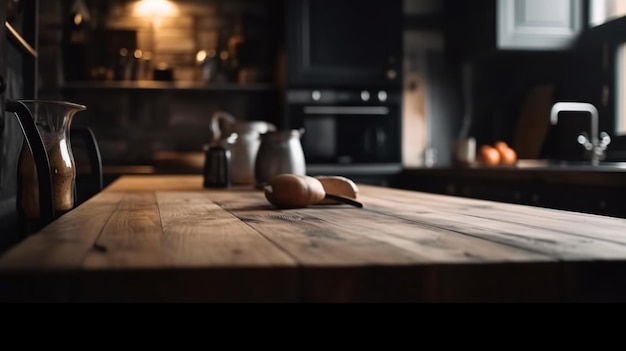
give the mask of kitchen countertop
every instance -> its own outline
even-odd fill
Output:
[[[347,174],[370,174],[374,175],[378,174],[382,175],[387,174],[396,174],[402,171],[402,164],[364,164],[348,165],[326,164],[320,164],[318,165],[307,165],[307,170],[309,173],[322,174],[334,174],[338,173]],[[103,165],[103,173],[109,175],[134,174],[201,174],[203,169],[196,167],[161,167],[153,165]]]
[[[352,167],[341,165],[319,165],[307,166],[308,173],[312,175],[332,175],[357,176],[362,174],[410,177],[433,176],[459,177],[467,179],[513,181],[540,181],[546,183],[560,184],[610,186],[626,186],[626,163],[610,163],[610,165],[594,166],[579,163],[567,164],[536,162],[532,160],[528,160],[520,165],[508,166],[487,166],[478,164],[437,167],[409,167],[403,168],[402,165],[388,164],[373,166],[359,165]],[[187,167],[159,167],[152,165],[104,165],[103,170],[105,176],[142,175],[159,174],[163,175],[174,174],[184,174],[202,175],[202,169]]]
[[[509,166],[487,166],[479,164],[436,167],[408,167],[404,168],[398,164],[366,165],[349,166],[345,165],[307,165],[307,170],[310,175],[343,175],[347,177],[363,175],[374,175],[395,177],[400,176],[405,180],[414,177],[435,176],[461,178],[465,179],[505,181],[538,181],[546,184],[583,185],[609,187],[619,187],[626,186],[626,162],[604,163],[599,166],[592,166],[587,163],[579,162],[569,163],[549,162],[542,160],[522,160],[517,165]],[[152,165],[104,165],[103,170],[105,177],[117,177],[123,175],[147,175],[156,174],[167,175],[186,174],[201,175],[203,171],[196,167],[159,167]]]
[[[481,171],[498,172],[561,172],[596,173],[626,173],[626,162],[602,162],[598,165],[592,165],[588,162],[564,162],[541,160],[521,160],[514,165],[502,165],[492,166],[478,164],[427,167],[405,167],[401,164],[356,164],[352,165],[334,164],[307,164],[307,170],[316,173],[342,172],[360,174],[364,173],[373,174],[394,174],[404,170],[423,171],[468,171],[477,172]],[[104,174],[150,174],[202,173],[202,167],[185,167],[181,166],[175,167],[165,167],[149,164],[108,164],[103,166]]]
[[[203,189],[201,175],[174,176],[141,175],[122,177],[102,192],[13,248],[0,257],[0,299],[7,301],[256,301],[303,302],[413,301],[426,302],[474,301],[626,301],[626,285],[621,278],[626,264],[626,220],[600,216],[363,185],[359,185],[359,200],[366,206],[362,209],[345,206],[315,206],[304,209],[275,210],[260,192],[249,188]]]
[[[424,167],[410,167],[403,170],[403,176],[436,176],[459,177],[467,179],[514,181],[539,181],[550,184],[594,185],[610,187],[615,186],[626,186],[626,163],[620,162],[603,163],[595,166],[585,162],[558,162],[539,160],[523,160],[515,165],[490,166],[478,164],[428,168]]]

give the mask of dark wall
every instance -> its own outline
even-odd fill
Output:
[[[575,46],[570,52],[567,60],[563,59],[560,70],[564,73],[558,82],[555,101],[564,101],[585,102],[593,104],[598,110],[600,115],[599,124],[599,131],[613,132],[612,114],[608,111],[602,97],[603,84],[604,79],[602,71],[602,55],[600,45],[595,44],[590,46]],[[559,115],[558,125],[551,127],[543,149],[544,157],[549,158],[567,160],[585,160],[585,150],[577,141],[577,137],[583,132],[590,133],[591,120],[588,113],[572,113],[564,112]]]
[[[16,194],[17,190],[17,161],[23,138],[16,117],[4,111],[4,103],[6,99],[22,97],[24,88],[23,73],[23,65],[21,53],[16,50],[14,46],[7,41],[3,24],[0,29],[0,74],[4,79],[7,85],[6,90],[2,96],[2,107],[0,111],[0,145],[1,149],[0,162],[0,252],[19,240],[17,228]],[[0,23],[4,23],[5,10],[6,2],[0,2]]]
[[[534,87],[546,84],[554,84],[558,89],[563,83],[567,73],[564,63],[570,59],[570,54],[565,52],[542,52],[500,51],[473,61],[473,74],[472,95],[474,99],[473,120],[470,134],[476,137],[479,144],[490,144],[502,140],[512,145],[521,108],[529,91]],[[550,117],[546,116],[546,123]]]
[[[474,78],[471,92],[474,102],[472,113],[473,122],[470,134],[476,137],[479,144],[489,144],[502,139],[511,145],[514,141],[516,133],[520,132],[516,128],[525,99],[532,88],[542,85],[554,85],[553,102],[566,101],[589,102],[599,108],[601,116],[600,131],[612,131],[613,125],[611,115],[603,108],[602,93],[603,79],[600,70],[601,59],[597,50],[589,48],[575,48],[567,51],[548,51],[542,52],[526,51],[499,51],[473,60]],[[577,136],[582,132],[590,132],[590,119],[588,114],[563,113],[557,125],[550,125],[539,157],[567,160],[584,160],[584,150],[577,142]],[[549,119],[549,111],[543,111],[546,124]]]
[[[542,85],[554,85],[553,102],[564,101],[576,101],[592,103],[601,110],[600,130],[612,131],[612,112],[603,107],[602,87],[606,82],[606,72],[602,71],[602,44],[596,40],[584,40],[568,50],[543,51],[523,50],[498,50],[496,42],[496,0],[469,1],[445,0],[444,26],[446,31],[447,49],[446,60],[456,75],[456,85],[460,99],[456,102],[464,110],[461,69],[464,64],[468,64],[472,73],[470,93],[472,101],[471,112],[472,122],[469,134],[477,139],[478,145],[492,143],[500,139],[510,144],[514,142],[520,111],[531,88]],[[576,160],[584,158],[584,151],[576,140],[579,133],[590,129],[589,117],[584,115],[568,114],[555,126],[549,126],[539,157]],[[549,111],[544,118],[549,122]]]
[[[208,90],[151,90],[131,89],[127,90],[105,89],[65,89],[62,95],[64,99],[77,102],[86,105],[88,109],[76,115],[72,123],[73,126],[88,125],[94,130],[101,150],[104,164],[149,164],[153,162],[153,154],[160,151],[191,152],[202,152],[204,145],[211,141],[212,136],[210,126],[212,114],[219,109],[228,112],[240,120],[264,120],[280,126],[281,118],[277,91],[270,89],[252,92]]]
[[[614,135],[617,113],[616,108],[619,97],[617,91],[618,80],[617,75],[617,52],[620,46],[626,43],[626,17],[622,17],[596,27],[590,28],[581,35],[573,53],[574,58],[568,71],[567,84],[564,85],[564,93],[569,97],[578,101],[588,101],[592,103],[598,108],[600,116],[600,131],[607,131],[612,138],[612,142],[607,149],[607,159],[618,161],[626,161],[626,135]]]

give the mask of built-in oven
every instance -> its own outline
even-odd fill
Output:
[[[292,128],[305,129],[301,140],[307,163],[307,167],[325,165],[353,166],[366,167],[389,165],[397,166],[401,164],[401,92],[378,90],[289,90],[287,94],[287,124]]]

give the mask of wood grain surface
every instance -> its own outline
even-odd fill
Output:
[[[626,301],[626,288],[618,277],[626,258],[626,220],[547,209],[360,185],[358,199],[365,204],[364,210],[346,206],[314,206],[302,209],[276,210],[265,198],[262,192],[249,188],[203,189],[201,176],[125,176],[101,193],[10,250],[0,258],[0,298],[9,301],[94,301],[375,302],[588,301]]]

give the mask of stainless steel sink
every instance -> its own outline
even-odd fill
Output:
[[[557,160],[535,159],[521,159],[516,163],[516,168],[523,169],[530,169],[569,170],[594,171],[626,171],[626,162],[618,162],[604,161],[593,163],[590,161],[563,161]]]

